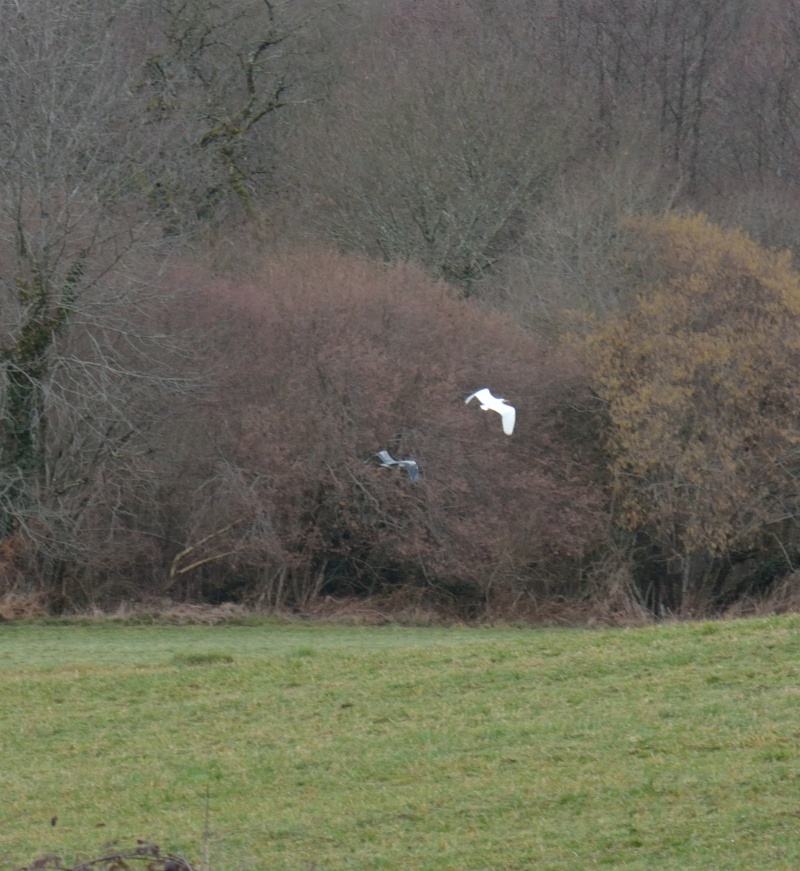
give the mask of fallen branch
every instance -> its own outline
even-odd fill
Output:
[[[167,579],[164,589],[168,590],[179,576],[188,572],[202,565],[230,556],[236,552],[231,550],[209,556],[196,560],[188,565],[179,568],[180,562],[207,542],[226,533],[239,523],[242,519],[237,519],[228,525],[213,532],[179,552],[171,561]]]

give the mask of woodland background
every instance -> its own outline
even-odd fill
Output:
[[[430,614],[473,618],[633,620],[795,606],[800,592],[800,273],[800,1],[790,0],[372,0],[0,0],[0,597],[59,612],[167,599],[315,613],[357,601],[395,616]],[[514,436],[503,436],[498,416],[464,406],[464,397],[486,385],[519,410]],[[420,463],[420,483],[363,461],[381,447]]]

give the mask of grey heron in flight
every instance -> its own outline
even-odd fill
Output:
[[[381,467],[388,468],[395,466],[405,468],[409,478],[412,482],[416,482],[420,476],[418,465],[414,459],[403,459],[399,460],[395,459],[385,450],[380,450],[364,462],[367,463],[375,459]]]
[[[492,410],[497,412],[501,415],[503,430],[506,435],[512,435],[515,423],[516,412],[514,407],[506,403],[505,399],[499,397],[495,397],[488,388],[482,388],[471,394],[465,401],[468,405],[473,398],[479,399],[481,410]]]

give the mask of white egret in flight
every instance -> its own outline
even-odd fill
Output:
[[[505,399],[494,396],[488,388],[483,388],[469,395],[465,401],[468,405],[473,398],[479,399],[481,410],[492,410],[497,412],[501,415],[504,434],[512,435],[515,423],[516,412],[514,407],[506,403]]]

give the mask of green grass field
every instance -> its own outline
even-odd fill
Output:
[[[142,837],[199,865],[204,849],[213,871],[285,869],[420,869],[464,871],[491,869],[797,869],[800,856],[800,618],[790,617],[619,630],[363,627],[268,623],[217,627],[98,624],[0,626],[0,868],[12,870],[46,853],[58,853],[69,863],[96,858],[110,845],[125,851]]]

